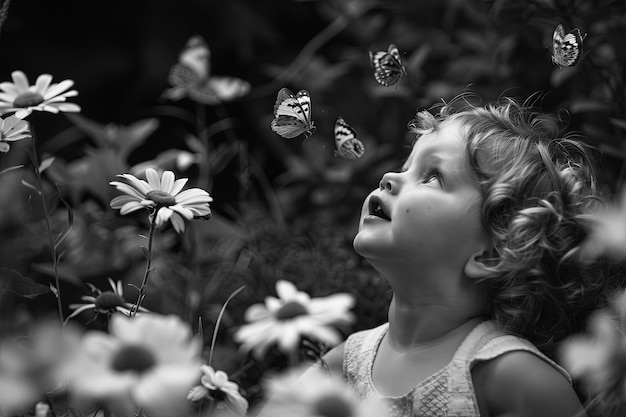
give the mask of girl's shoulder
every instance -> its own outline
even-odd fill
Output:
[[[505,333],[492,320],[478,326],[466,353],[477,400],[482,415],[489,416],[507,415],[516,416],[537,416],[574,415],[581,410],[581,405],[571,383],[571,378],[565,370],[525,339]]]
[[[331,374],[338,375],[342,376],[343,362],[344,350],[345,342],[343,342],[333,348],[324,355],[322,359],[323,361],[323,366],[327,367]]]
[[[474,389],[481,411],[481,415],[490,416],[508,415],[515,416],[537,416],[576,415],[583,408],[570,382],[559,370],[539,356],[527,350],[512,350],[501,354],[489,360],[479,362],[472,368],[472,377],[474,385]]]

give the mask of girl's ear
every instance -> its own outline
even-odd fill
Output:
[[[464,269],[465,275],[471,278],[481,278],[487,275],[491,270],[489,263],[490,257],[487,251],[480,250],[473,254],[468,260],[465,265]]]

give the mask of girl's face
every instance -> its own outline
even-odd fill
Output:
[[[372,191],[363,203],[359,229],[354,241],[354,249],[376,266],[406,264],[420,267],[420,271],[437,270],[444,268],[462,269],[469,258],[482,248],[487,250],[489,239],[481,223],[480,214],[482,200],[480,188],[467,159],[465,142],[461,135],[462,127],[457,120],[441,123],[438,130],[424,135],[416,142],[408,159],[400,172],[390,172],[383,175],[379,188]]]

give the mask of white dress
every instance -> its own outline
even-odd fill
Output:
[[[383,337],[388,329],[388,323],[350,335],[345,342],[343,364],[343,376],[355,390],[361,399],[373,396],[381,397],[389,403],[389,417],[448,416],[479,417],[480,415],[471,375],[471,369],[477,362],[491,360],[507,352],[523,350],[534,354],[555,368],[571,383],[571,378],[565,370],[538,350],[534,345],[524,339],[507,334],[498,328],[494,321],[484,321],[476,326],[466,337],[456,351],[451,361],[443,368],[433,374],[402,396],[384,396],[378,393],[373,383],[372,372],[375,356]]]

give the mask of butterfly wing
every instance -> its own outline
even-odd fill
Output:
[[[183,65],[187,67],[196,74],[197,78],[202,79],[207,79],[210,74],[210,51],[208,46],[204,39],[200,36],[192,36],[187,42],[184,49],[182,51],[179,56],[179,64]]]
[[[374,76],[377,82],[386,87],[396,84],[402,77],[406,76],[406,70],[402,64],[400,54],[398,49],[395,45],[391,44],[387,51],[370,52],[370,63],[374,70]]]
[[[207,80],[189,89],[189,95],[191,99],[202,104],[213,105],[223,102],[230,101],[241,97],[248,93],[250,89],[250,84],[246,81],[237,77],[223,76],[212,76]]]
[[[173,100],[178,100],[188,95],[193,89],[201,86],[207,80],[209,73],[209,64],[210,52],[208,46],[200,36],[193,36],[187,42],[184,48],[180,54],[178,62],[171,67],[168,76],[168,81],[173,87],[164,92],[164,97]]]
[[[281,136],[287,138],[293,138],[303,134],[308,137],[314,132],[315,128],[313,121],[311,119],[311,100],[309,94],[306,90],[302,90],[295,94],[287,88],[282,88],[278,93],[276,102],[274,108],[274,119],[271,123],[272,130]]]
[[[566,34],[563,25],[559,24],[555,29],[553,35],[552,58],[552,62],[562,68],[565,67],[574,66],[581,58],[583,50],[583,38],[578,28],[575,28]]]
[[[336,145],[336,149],[335,154],[347,159],[357,159],[363,156],[365,149],[361,141],[356,138],[356,131],[348,124],[347,124],[343,118],[339,117],[336,121],[334,129],[334,133]]]
[[[387,53],[394,57],[397,61],[397,62],[401,64],[401,59],[400,54],[398,48],[393,44],[391,44],[389,45]]]
[[[288,139],[296,137],[304,133],[306,135],[307,131],[307,127],[301,122],[297,119],[287,116],[277,116],[271,123],[271,128],[274,132],[283,137]]]

